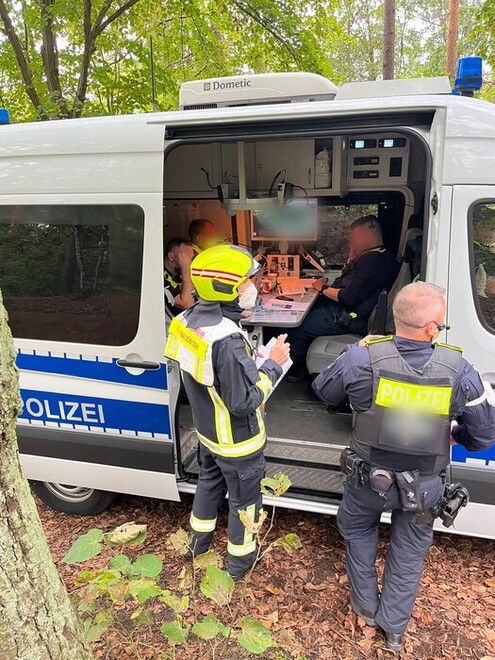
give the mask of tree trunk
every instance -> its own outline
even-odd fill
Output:
[[[15,428],[15,422],[21,406],[18,387],[18,376],[15,364],[15,353],[6,314],[0,293],[0,541],[0,660],[90,660],[93,656],[64,586],[53,563],[28,483],[20,469]]]
[[[447,73],[451,79],[455,79],[457,59],[457,47],[459,24],[459,0],[449,0],[449,11],[448,30],[446,48],[446,69]]]
[[[383,79],[394,79],[394,65],[395,43],[395,0],[384,0],[384,24],[383,69]]]

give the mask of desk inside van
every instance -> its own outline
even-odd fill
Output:
[[[308,289],[304,293],[287,295],[291,300],[279,300],[276,293],[268,294],[260,294],[255,307],[242,321],[242,325],[249,325],[265,327],[297,327],[302,323],[315,301],[319,293],[314,289]]]

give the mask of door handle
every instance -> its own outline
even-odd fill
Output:
[[[126,368],[131,368],[149,370],[160,370],[160,364],[155,362],[149,361],[131,361],[124,359],[118,359],[116,363],[119,367]]]

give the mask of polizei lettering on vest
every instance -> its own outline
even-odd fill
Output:
[[[244,88],[248,88],[252,86],[252,81],[247,79],[241,79],[243,80],[229,81],[213,81],[213,90],[215,91],[220,90],[224,90]]]
[[[383,378],[381,378],[379,382],[376,398],[376,403],[381,406],[392,408],[398,408],[421,411],[439,415],[447,415],[449,412],[451,393],[451,388],[447,387],[420,385],[399,382]]]
[[[91,424],[105,424],[103,405],[86,402],[59,401],[55,404],[45,399],[39,399],[31,397],[24,402],[25,409],[30,417],[37,419],[43,419],[57,421],[80,422]]]

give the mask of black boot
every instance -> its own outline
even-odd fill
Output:
[[[294,363],[291,367],[287,373],[284,378],[285,381],[291,383],[299,383],[303,382],[307,379],[309,375],[307,371],[306,367],[304,363]]]
[[[403,650],[403,640],[404,634],[400,634],[392,633],[384,631],[386,642],[386,648],[390,650],[394,651],[398,653]]]

